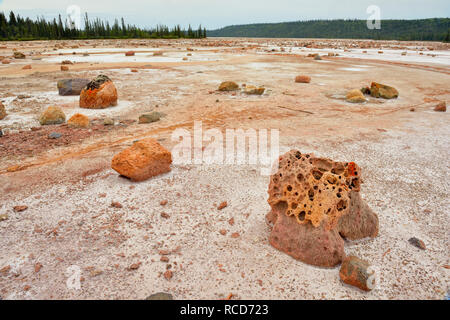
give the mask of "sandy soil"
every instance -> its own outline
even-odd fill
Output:
[[[135,40],[119,41],[86,41],[3,43],[0,56],[10,57],[14,48],[26,54],[27,59],[0,66],[0,98],[9,114],[0,124],[5,134],[0,140],[0,214],[8,214],[8,219],[0,222],[0,298],[7,299],[141,299],[160,291],[171,293],[176,299],[224,299],[232,293],[234,299],[443,299],[450,287],[449,230],[449,114],[432,111],[437,101],[450,101],[450,47],[439,43],[269,39],[207,39],[192,41]],[[380,218],[380,232],[377,238],[346,243],[346,253],[356,255],[370,262],[380,274],[378,286],[368,294],[343,284],[339,278],[339,268],[326,269],[305,265],[268,245],[269,230],[264,218],[270,208],[267,202],[268,177],[262,176],[258,166],[174,165],[171,172],[140,183],[133,183],[117,175],[110,167],[112,156],[139,138],[154,137],[170,150],[176,143],[170,136],[176,128],[193,129],[194,121],[203,121],[203,128],[229,128],[280,129],[281,153],[293,148],[341,161],[356,161],[363,170],[362,196]],[[55,82],[62,78],[95,76],[100,73],[106,74],[114,81],[119,93],[119,106],[102,110],[79,110],[77,97],[59,97]],[[59,126],[32,131],[38,126],[37,117],[48,105],[61,105],[67,116],[80,112],[86,114],[96,123],[94,127],[75,131]],[[362,105],[346,103],[343,98],[348,90],[368,85],[373,81],[393,85],[400,93],[399,99],[387,101],[372,99]],[[220,83],[227,80],[265,87],[267,92],[260,97],[215,92]],[[135,123],[140,114],[155,110],[167,115],[157,123],[142,125]],[[339,52],[340,56],[316,61],[305,56],[312,52]],[[48,132],[61,130],[65,135],[61,143],[46,143]],[[113,117],[118,125],[104,131],[99,124],[106,117]],[[407,242],[413,236],[425,241],[427,249],[422,251]],[[66,284],[80,270],[81,288],[77,290]],[[296,84],[293,79],[300,74],[312,76],[311,84]],[[61,60],[75,60],[68,73],[59,71]],[[13,206],[26,205],[28,210],[15,213]],[[136,57],[124,57],[124,51],[137,51]],[[386,58],[375,57],[375,51],[386,51]],[[406,50],[415,58],[405,59],[400,54]],[[152,57],[153,51],[164,51],[163,57]],[[228,206],[220,211],[216,206],[227,200]],[[170,280],[163,275],[168,269],[174,273]],[[119,202],[123,208],[112,207],[111,202]],[[21,70],[27,64],[32,64],[32,70]]]

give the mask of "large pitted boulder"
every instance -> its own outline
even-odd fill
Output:
[[[397,98],[399,95],[398,91],[395,88],[385,85],[374,82],[371,83],[370,93],[372,97],[379,98],[390,99]]]
[[[143,181],[155,176],[171,171],[170,166],[172,162],[172,157],[171,153],[152,138],[145,139],[135,142],[132,146],[115,155],[112,161],[112,168],[120,174],[135,181]]]
[[[90,80],[86,79],[79,78],[75,78],[73,79],[64,79],[60,80],[57,82],[57,86],[59,93],[59,95],[65,96],[74,95],[80,95],[81,91],[90,83]]]
[[[118,98],[117,90],[115,86],[111,80],[105,75],[99,75],[86,86],[82,91],[80,95],[80,108],[97,109],[103,109],[112,106],[116,106]]]
[[[0,100],[0,120],[4,119],[7,115],[6,110],[4,106]]]
[[[344,238],[352,240],[368,237],[375,237],[378,233],[378,217],[362,199],[359,193],[361,181],[361,169],[353,162],[335,162],[329,159],[317,158],[310,154],[302,154],[298,151],[293,150],[280,157],[278,173],[271,176],[268,201],[272,209],[267,216],[267,221],[273,226],[269,240],[271,245],[299,260],[312,265],[327,267],[332,267],[338,264],[345,258],[344,245]]]
[[[239,89],[239,85],[232,81],[225,81],[227,82],[222,82],[218,90],[221,91],[235,91]]]
[[[50,106],[42,113],[39,119],[39,121],[41,125],[50,125],[61,124],[65,122],[66,118],[65,114],[64,113],[60,107],[54,106]]]

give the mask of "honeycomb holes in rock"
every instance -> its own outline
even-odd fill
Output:
[[[272,209],[267,216],[267,221],[273,226],[269,241],[274,247],[289,254],[295,258],[310,264],[322,266],[333,266],[339,263],[345,255],[343,238],[358,239],[369,236],[375,236],[378,232],[378,218],[363,201],[359,194],[361,181],[360,174],[360,168],[353,162],[335,162],[329,159],[321,158],[316,158],[309,154],[302,154],[298,151],[292,150],[280,158],[279,171],[271,176],[268,201]]]
[[[274,204],[279,212],[283,212],[290,216],[295,216],[298,222],[302,224],[310,222],[317,227],[323,219],[323,214],[332,217],[347,209],[350,198],[346,194],[350,190],[359,191],[359,184],[358,171],[354,163],[334,163],[330,160],[313,158],[309,155],[302,155],[298,152],[295,157],[303,162],[309,162],[311,169],[309,174],[300,166],[294,169],[294,174],[296,178],[291,182],[283,183],[283,190],[280,190],[276,185],[280,183],[283,178],[283,174],[281,171],[272,177],[273,188],[274,194],[279,200]],[[287,160],[286,165],[288,168],[294,165],[291,160]],[[333,198],[335,201],[325,206]]]

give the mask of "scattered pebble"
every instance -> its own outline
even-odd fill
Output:
[[[9,265],[6,266],[0,269],[0,274],[6,275],[11,270],[11,266]]]
[[[171,294],[162,292],[158,292],[160,293],[153,294],[146,298],[145,300],[173,300],[173,296]]]
[[[16,212],[22,212],[28,209],[28,206],[22,205],[21,206],[17,206],[13,207],[13,210]]]
[[[223,202],[219,205],[217,209],[220,210],[224,209],[228,205],[226,201]]]
[[[114,202],[114,200],[111,204],[111,207],[116,208],[123,208],[122,204],[118,202]]]
[[[435,106],[434,111],[439,112],[446,112],[446,103],[447,102],[443,101],[441,102],[437,105]]]
[[[36,263],[34,267],[35,273],[38,273],[40,271],[43,266],[42,264],[38,262],[39,263]]]
[[[90,271],[90,275],[91,277],[95,277],[100,275],[103,274],[103,271],[98,269],[95,269]]]
[[[104,125],[107,126],[114,125],[114,120],[111,118],[105,118],[103,122]]]
[[[150,113],[141,115],[139,118],[139,124],[145,124],[152,123],[158,121],[159,121],[162,116],[163,115],[159,112],[155,112],[157,111]]]
[[[128,270],[135,270],[139,269],[142,263],[143,262],[140,262],[133,264],[128,267]]]
[[[410,244],[422,250],[426,250],[426,247],[423,241],[415,237],[413,237],[408,240],[408,241]]]
[[[233,296],[232,292],[231,294],[230,292],[227,297],[226,296],[225,300],[231,300],[231,299]]]
[[[48,136],[50,139],[58,139],[62,137],[62,134],[55,132],[50,133]]]
[[[170,270],[166,270],[168,271],[164,272],[164,275],[165,279],[170,280],[173,276],[173,272]]]
[[[170,218],[170,215],[166,214],[168,213],[162,212],[161,215],[162,218],[166,219]]]

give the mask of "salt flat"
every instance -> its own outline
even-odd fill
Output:
[[[0,214],[8,213],[8,219],[0,222],[0,268],[11,266],[7,274],[0,274],[0,297],[4,299],[142,299],[156,292],[169,292],[177,299],[222,299],[232,293],[234,299],[443,299],[449,288],[449,166],[449,114],[433,111],[435,104],[450,99],[450,46],[443,43],[308,39],[233,39],[194,40],[116,40],[7,42],[7,49],[0,49],[0,56],[10,56],[14,49],[26,53],[27,59],[0,66],[0,98],[9,114],[0,123],[5,135],[0,138]],[[173,165],[171,172],[140,183],[134,183],[121,177],[110,168],[112,156],[139,139],[152,136],[168,149],[173,148],[172,132],[179,127],[191,131],[195,121],[202,121],[204,128],[280,129],[280,152],[296,149],[340,161],[354,161],[361,166],[364,182],[361,195],[380,218],[380,232],[376,238],[345,243],[346,252],[364,258],[380,270],[379,286],[367,293],[343,284],[339,278],[339,268],[320,268],[307,265],[271,247],[268,242],[269,229],[264,219],[270,208],[267,202],[269,177],[261,175],[259,167],[248,165]],[[65,78],[93,78],[99,74],[108,74],[118,89],[119,105],[101,110],[79,109],[77,96],[62,97],[57,94],[56,81]],[[54,125],[51,130],[64,130],[64,142],[54,142],[38,135],[46,129],[32,131],[41,112],[50,105],[59,105],[68,117],[77,112],[88,115],[93,123],[92,129],[72,130]],[[393,86],[400,92],[397,100],[369,99],[363,104],[347,103],[344,98],[347,91],[368,86],[374,81]],[[263,96],[216,92],[222,80],[267,88]],[[78,267],[83,279],[80,290],[69,289],[67,282],[72,267]],[[138,116],[151,111],[160,111],[166,115],[153,124],[137,124]],[[425,241],[427,249],[423,251],[407,242],[413,236]],[[294,83],[296,75],[311,75],[310,84]],[[116,126],[101,128],[105,117],[115,118]],[[68,72],[59,71],[63,59],[72,61]],[[311,53],[322,53],[322,62],[306,56]],[[27,211],[14,212],[12,208],[18,205],[28,205]],[[135,57],[124,57],[129,48],[137,50]],[[169,268],[174,276],[168,281],[162,274]],[[168,252],[169,262],[161,261],[161,250]],[[217,205],[226,200],[229,206],[219,212]],[[154,51],[165,51],[164,57],[149,56]],[[112,201],[122,203],[122,208],[111,208]],[[32,64],[32,70],[21,69],[26,64]],[[340,56],[327,56],[330,51]],[[37,263],[43,267],[36,273]],[[137,270],[129,267],[139,263]]]

